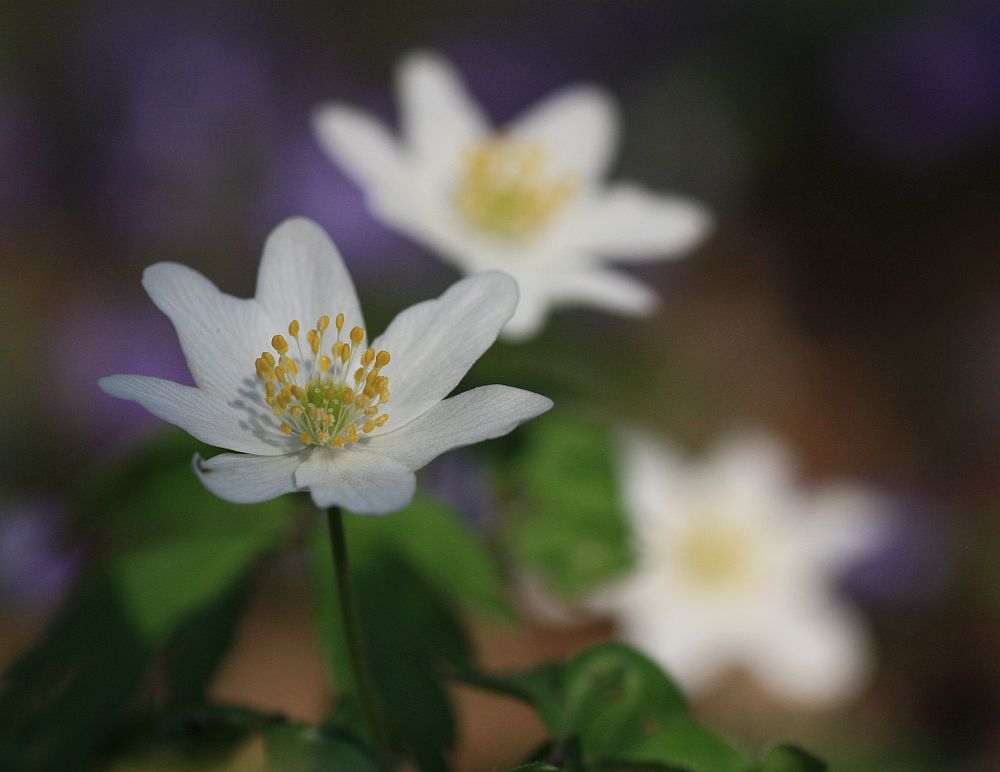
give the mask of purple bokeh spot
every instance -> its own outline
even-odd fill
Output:
[[[106,216],[119,235],[141,240],[174,242],[187,239],[220,220],[236,220],[256,196],[259,168],[273,141],[276,86],[255,35],[239,33],[242,25],[233,20],[201,18],[194,9],[144,8],[141,13],[126,6],[85,26],[82,42],[80,95],[106,125],[94,125],[96,142],[94,175]]]
[[[916,495],[901,493],[893,498],[894,504],[887,513],[888,527],[884,541],[874,551],[854,564],[844,577],[844,589],[863,603],[877,605],[897,605],[903,603],[919,603],[932,599],[943,591],[954,570],[955,535],[948,525],[949,520],[940,509]]]
[[[60,373],[58,378],[46,379],[50,390],[48,416],[66,432],[103,451],[112,452],[133,443],[154,428],[165,425],[136,403],[111,397],[98,387],[100,377],[118,373],[131,373],[157,376],[189,385],[193,383],[174,331],[168,319],[152,305],[132,306],[90,301],[68,306],[56,320],[46,344],[51,360],[48,364],[51,372]]]
[[[67,547],[66,530],[66,514],[63,508],[54,502],[39,499],[21,501],[0,511],[0,602],[19,611],[46,611],[54,607],[64,596],[82,563],[82,554]]]
[[[1000,7],[956,5],[938,8],[864,39],[851,39],[837,53],[831,71],[834,106],[842,122],[874,155],[896,163],[932,163],[949,160],[1000,129],[1000,45]]]
[[[400,261],[400,256],[410,252],[405,239],[381,225],[370,213],[361,190],[343,174],[333,161],[326,156],[310,133],[300,130],[287,133],[288,138],[277,151],[264,181],[265,196],[263,221],[270,225],[292,216],[306,216],[316,221],[326,230],[342,254],[352,273],[358,276],[374,276]],[[303,124],[308,124],[308,118],[303,115]]]
[[[488,468],[467,452],[457,451],[443,455],[431,463],[423,474],[422,482],[430,495],[455,510],[470,527],[482,533],[490,532],[497,525],[494,521],[498,507]]]
[[[43,137],[42,124],[32,107],[11,93],[0,92],[0,156],[3,160],[3,173],[0,177],[0,224],[35,211],[45,203],[53,184],[53,168],[54,154]]]

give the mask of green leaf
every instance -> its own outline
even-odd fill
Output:
[[[479,538],[469,531],[458,515],[441,503],[418,494],[407,509],[388,518],[351,518],[350,532],[353,539],[365,538],[393,545],[394,549],[440,593],[473,611],[481,612],[500,620],[511,622],[516,618],[506,596],[503,580],[494,560]]]
[[[750,772],[754,766],[747,754],[733,747],[688,717],[678,717],[668,722],[657,731],[642,738],[616,755],[616,760],[632,762],[659,763],[683,768],[692,772]]]
[[[276,547],[291,527],[289,498],[252,506],[233,504],[222,500],[205,490],[190,468],[192,454],[199,446],[193,441],[182,442],[172,432],[141,449],[118,470],[107,472],[86,498],[86,507],[92,518],[100,517],[107,530],[113,554],[110,570],[113,579],[120,584],[122,596],[141,633],[154,641],[166,636],[191,610],[210,602],[226,590],[262,554]]]
[[[166,677],[169,694],[168,710],[177,710],[205,703],[207,690],[223,658],[231,646],[249,595],[249,574],[244,574],[229,590],[202,607],[187,615],[184,621],[170,638],[162,654],[166,664]]]
[[[612,462],[613,449],[607,429],[576,413],[556,410],[525,426],[526,441],[519,461],[514,468],[512,484],[523,496],[524,514],[511,519],[508,530],[509,547],[519,562],[536,571],[565,597],[576,597],[626,570],[632,562],[627,525],[622,511]]]
[[[502,676],[462,675],[469,683],[516,697],[533,705],[551,732],[557,745],[578,737],[584,759],[589,763],[611,760],[628,760],[634,757],[621,753],[666,727],[687,719],[688,709],[681,692],[652,661],[629,647],[618,643],[607,643],[586,650],[565,664],[547,664],[524,673]]]
[[[803,750],[793,745],[783,744],[771,749],[760,768],[759,772],[824,772],[827,768],[826,764]]]
[[[147,641],[137,632],[116,588],[107,575],[98,574],[85,578],[47,630],[41,642],[16,661],[5,674],[0,698],[0,769],[78,769],[93,756],[127,711],[152,651]]]
[[[325,772],[329,770],[350,770],[354,772],[378,772],[381,768],[369,750],[355,737],[346,731],[334,726],[315,727],[303,724],[285,724],[272,726],[264,734],[267,755],[271,768],[283,772]]]
[[[454,718],[449,697],[440,679],[442,669],[468,669],[472,654],[466,635],[449,602],[397,550],[390,539],[385,543],[355,538],[357,518],[348,518],[348,543],[352,581],[365,650],[381,711],[396,749],[413,757],[422,770],[447,769],[445,758],[455,741]],[[326,533],[319,532],[315,540],[312,560],[320,635],[335,682],[342,685],[352,683],[342,634],[330,552]]]

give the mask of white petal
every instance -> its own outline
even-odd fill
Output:
[[[249,400],[236,395],[230,400],[199,388],[186,386],[158,378],[139,375],[114,375],[100,379],[99,385],[109,395],[137,402],[158,417],[183,429],[196,438],[211,445],[241,452],[269,456],[282,455],[294,448],[293,440],[279,431],[270,415],[266,415]]]
[[[592,269],[586,271],[567,274],[554,283],[551,291],[553,300],[561,304],[574,304],[585,305],[627,315],[640,316],[651,314],[659,306],[659,298],[655,291],[643,282],[625,273],[608,269]]]
[[[814,602],[787,609],[779,616],[763,621],[756,640],[748,641],[747,663],[765,684],[787,699],[806,704],[831,704],[845,701],[854,696],[864,684],[871,667],[870,644],[865,629],[860,620],[846,608],[829,601]]]
[[[197,453],[193,459],[193,469],[207,489],[224,500],[236,503],[255,503],[269,500],[297,490],[294,479],[295,470],[303,460],[302,452],[278,456],[260,456],[240,454],[221,454],[204,461]]]
[[[449,450],[507,434],[520,424],[550,409],[553,403],[547,398],[528,391],[501,385],[489,385],[470,390],[441,402],[399,430],[373,437],[366,444],[367,449],[394,458],[413,470],[419,469],[441,454]]]
[[[485,272],[460,280],[438,298],[417,304],[401,312],[373,345],[377,349],[388,350],[392,358],[384,373],[388,378],[391,397],[387,412],[394,427],[400,428],[440,401],[455,387],[471,366],[495,340],[500,330],[510,317],[517,302],[517,286],[513,279],[499,272]]]
[[[632,184],[618,184],[586,200],[574,213],[572,229],[568,229],[567,237],[572,246],[595,254],[637,259],[679,257],[703,240],[711,224],[711,218],[706,208],[696,202],[680,197],[654,194]]]
[[[266,316],[254,300],[240,299],[222,293],[206,278],[195,270],[176,263],[157,263],[145,269],[142,283],[152,300],[172,321],[192,375],[199,386],[224,394],[233,393],[252,384],[254,376],[254,362],[270,336],[264,337],[268,326]]]
[[[395,140],[380,122],[360,111],[337,103],[317,108],[313,114],[312,121],[315,134],[321,146],[376,203],[394,201],[407,186],[406,180],[408,173],[407,165]]]
[[[504,327],[501,336],[504,340],[517,341],[523,341],[534,337],[543,327],[549,311],[550,302],[545,295],[536,288],[518,281],[519,298],[514,314]]]
[[[306,218],[294,218],[284,222],[273,231],[266,242],[258,274],[256,298],[268,314],[275,328],[261,343],[260,351],[269,347],[271,335],[285,332],[288,323],[294,319],[299,320],[303,330],[313,327],[322,314],[332,317],[341,312],[345,314],[347,329],[355,325],[364,326],[358,299],[350,276],[339,253],[322,228]]]
[[[341,449],[317,448],[295,471],[295,482],[298,488],[309,490],[316,506],[322,509],[339,505],[356,514],[384,514],[402,509],[411,500],[415,490],[415,477],[412,471],[396,460],[354,446]]]
[[[469,98],[459,74],[451,64],[438,55],[428,52],[416,52],[405,57],[399,68],[398,88],[401,105],[403,132],[417,161],[426,171],[440,182],[454,182],[465,151],[489,131],[489,123],[479,107]]]
[[[662,600],[648,595],[646,587],[626,587],[626,596],[636,590],[646,598],[622,598],[627,605],[619,611],[619,624],[623,638],[645,653],[667,671],[689,694],[698,694],[710,691],[727,671],[730,663],[724,638],[719,636],[718,631],[701,625],[695,620],[664,608]]]
[[[657,541],[661,532],[670,530],[670,520],[686,520],[689,507],[685,496],[687,489],[687,471],[675,449],[647,434],[635,431],[622,432],[619,441],[620,449],[618,474],[625,506],[641,547]]]
[[[601,176],[606,172],[618,144],[619,118],[614,101],[604,90],[593,86],[575,86],[560,91],[545,100],[517,119],[510,128],[511,133],[519,137],[540,142],[546,150],[547,157],[556,169],[576,175],[581,183],[585,184]]]

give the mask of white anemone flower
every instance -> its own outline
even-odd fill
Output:
[[[260,265],[255,298],[241,299],[222,293],[200,273],[177,263],[158,263],[145,270],[142,283],[155,304],[172,320],[197,387],[141,375],[113,375],[99,381],[106,393],[142,404],[148,411],[208,444],[237,452],[194,459],[194,471],[210,491],[231,502],[261,502],[290,492],[308,490],[318,508],[341,506],[356,513],[383,514],[405,507],[415,491],[415,471],[446,450],[503,435],[551,407],[549,398],[503,385],[484,386],[448,397],[465,373],[493,342],[517,304],[517,287],[511,278],[494,271],[461,280],[436,299],[420,302],[399,314],[380,337],[369,344],[355,288],[339,254],[324,232],[309,220],[293,219],[281,224],[268,238]]]
[[[685,198],[651,193],[633,182],[603,183],[619,141],[619,118],[613,98],[597,86],[579,85],[560,90],[508,124],[495,129],[481,107],[468,96],[457,70],[438,55],[419,51],[404,58],[398,68],[398,94],[403,132],[399,142],[373,117],[342,104],[323,105],[314,113],[314,128],[321,145],[366,192],[370,208],[383,222],[431,248],[465,274],[498,269],[513,275],[521,288],[518,309],[504,331],[505,337],[525,338],[539,331],[551,306],[581,304],[630,315],[648,315],[658,303],[655,291],[627,273],[607,267],[605,259],[654,260],[677,257],[695,246],[706,233],[710,219],[704,207]]]
[[[880,545],[885,530],[884,504],[872,491],[846,483],[830,484],[808,493],[796,484],[794,466],[787,450],[774,438],[758,432],[730,437],[703,463],[685,461],[669,446],[644,435],[630,434],[624,437],[621,472],[625,504],[632,524],[637,562],[634,572],[619,583],[595,593],[592,605],[615,616],[623,636],[658,661],[693,695],[712,690],[730,670],[741,669],[780,698],[803,704],[835,704],[855,696],[871,671],[871,643],[859,613],[836,595],[837,576],[852,561]]]

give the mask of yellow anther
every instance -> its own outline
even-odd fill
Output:
[[[363,426],[363,433],[371,433],[376,427],[376,423],[372,420],[368,420]]]
[[[303,415],[303,409],[299,406],[293,406],[290,411],[292,417],[298,419]]]
[[[389,418],[389,414],[382,414],[375,420],[376,426],[381,427],[387,422]]]
[[[355,326],[350,332],[350,339],[352,343],[356,346],[360,344],[363,340],[365,336],[365,332],[362,327]]]
[[[331,361],[329,357],[325,354],[319,357],[319,367],[322,372],[326,372],[330,369],[331,365]]]
[[[373,405],[368,407],[364,411],[365,415],[369,417],[373,417],[377,415],[379,409]]]
[[[383,403],[387,403],[390,398],[390,393],[387,388],[383,388],[380,392],[380,401]]]
[[[269,382],[265,384],[265,394],[268,399],[273,399],[275,395],[275,387],[273,381],[269,381]]]
[[[373,348],[369,347],[364,353],[361,358],[362,365],[366,367],[370,365],[375,358],[375,351]]]
[[[385,367],[390,361],[390,356],[389,352],[383,350],[378,352],[376,359],[376,366],[379,368]]]
[[[306,337],[313,354],[318,353],[320,342],[320,335],[318,331],[314,329],[310,329],[307,334]]]
[[[279,382],[283,384],[287,382],[287,377],[284,368],[278,367],[275,371],[275,376]]]
[[[293,431],[292,427],[286,422],[282,422],[280,426],[281,431],[287,434],[291,434]]]
[[[317,434],[317,440],[319,444],[325,444],[329,438],[329,434],[325,431],[322,431]]]
[[[343,313],[338,313],[335,319],[335,324],[338,334],[342,329],[344,325],[345,318]]]
[[[279,354],[284,355],[288,349],[288,344],[285,338],[282,335],[278,334],[272,337],[272,346]]]
[[[288,330],[289,335],[294,338],[298,336],[300,328],[299,320],[294,320],[289,323]]]
[[[354,402],[355,406],[359,408],[364,408],[368,400],[365,393],[362,393],[357,396]]]
[[[354,374],[354,378],[355,382],[360,382],[365,374],[364,368],[358,368]]]
[[[337,435],[333,437],[331,441],[334,447],[339,448],[343,447],[345,443],[344,437]]]
[[[322,315],[317,322],[317,329],[322,333],[327,329],[329,325],[330,319],[328,315]]]
[[[349,360],[351,356],[351,347],[346,344],[342,344],[340,351],[340,358],[345,365]]]
[[[344,404],[353,402],[355,396],[353,390],[348,387],[344,387],[341,395],[341,399]]]
[[[357,442],[359,438],[356,426],[352,424],[348,428],[348,436],[347,438],[349,442]]]
[[[286,357],[282,357],[281,362],[282,366],[293,376],[298,374],[298,367],[295,361],[290,358]]]
[[[269,352],[265,351],[260,355],[267,363],[269,365],[273,367],[276,363],[274,356]]]
[[[299,434],[299,438],[304,444],[308,445],[312,444],[312,439],[311,435],[307,432],[304,431]]]
[[[338,341],[331,347],[331,352],[333,355],[334,359],[339,359],[341,356],[341,351],[345,345],[342,341]]]
[[[304,401],[307,396],[304,389],[297,385],[293,385],[291,389],[291,393],[294,397],[300,401]]]

